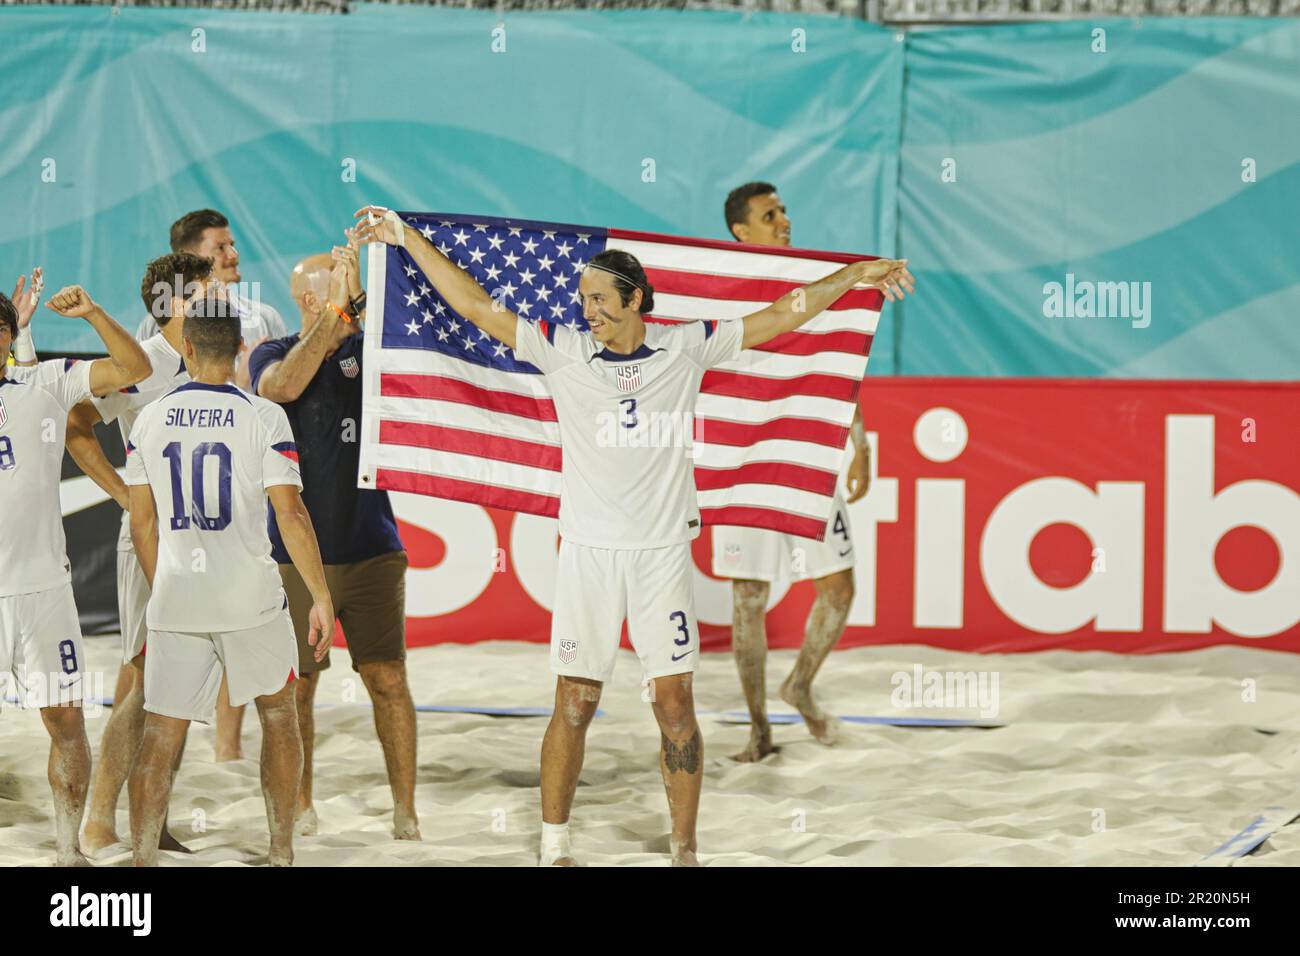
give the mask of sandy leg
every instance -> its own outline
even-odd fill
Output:
[[[104,727],[104,736],[99,742],[99,760],[95,766],[95,782],[90,791],[90,804],[86,816],[86,832],[82,836],[82,848],[92,856],[103,849],[121,841],[117,834],[117,802],[121,795],[144,730],[144,693],[140,687],[139,672],[134,665],[122,665],[122,671],[126,673],[126,681],[118,674],[117,692],[113,699],[113,708]]]
[[[114,702],[101,739],[99,759],[95,765],[91,797],[81,844],[86,853],[93,855],[110,846],[122,842],[116,831],[116,809],[142,736],[144,723],[142,671],[133,663],[122,666],[116,687]]]
[[[185,739],[189,721],[149,713],[145,715],[143,735],[140,747],[131,766],[128,783],[133,859],[135,866],[156,866],[160,838],[164,825],[174,777],[174,766]]]
[[[673,866],[697,866],[696,827],[703,774],[703,744],[695,713],[692,686],[692,675],[688,673],[655,679],[655,695],[652,707],[661,731],[661,766],[672,824],[670,843]]]
[[[224,762],[242,759],[242,745],[241,741],[244,706],[234,707],[230,706],[227,681],[224,672],[218,696],[214,750],[216,762]]]
[[[51,739],[48,767],[48,778],[54,800],[56,839],[56,861],[58,866],[90,866],[78,847],[78,836],[84,812],[91,768],[91,754],[85,731],[83,710],[78,704],[41,708],[41,715]]]
[[[143,691],[142,658],[138,657],[135,661],[122,667],[118,679],[113,706],[103,733],[99,759],[95,767],[86,821],[80,842],[84,852],[93,856],[108,847],[122,842],[116,830],[116,810],[143,735],[145,713]],[[159,837],[159,848],[184,853],[192,852],[173,837],[165,819]],[[173,766],[173,779],[183,756],[185,739],[183,735]]]
[[[294,686],[297,718],[303,753],[303,770],[295,808],[294,834],[304,836],[315,835],[318,828],[318,819],[313,804],[313,763],[315,728],[314,711],[314,700],[320,671],[299,676]]]
[[[586,733],[599,703],[602,687],[600,682],[559,675],[556,687],[555,707],[543,739],[540,782],[543,822],[553,824],[568,823],[585,753]],[[578,865],[570,855],[555,860],[553,865],[564,866]]]
[[[733,584],[733,652],[751,719],[749,741],[742,751],[734,755],[732,759],[742,762],[755,762],[776,751],[767,714],[765,673],[767,657],[767,640],[765,628],[765,617],[770,585],[762,581],[736,580]]]
[[[817,595],[807,619],[804,641],[792,671],[783,684],[780,692],[781,698],[800,713],[813,738],[826,745],[832,745],[838,737],[839,721],[823,712],[814,701],[811,690],[813,679],[831,650],[842,635],[854,594],[852,570],[846,570],[815,580]]]
[[[303,754],[297,714],[295,682],[291,682],[275,694],[256,698],[255,702],[262,727],[261,779],[270,836],[269,864],[273,866],[291,866],[293,861],[294,808],[303,771]]]
[[[394,804],[394,838],[400,840],[420,840],[419,822],[414,803],[415,778],[417,758],[416,715],[407,680],[405,661],[386,661],[361,664],[358,669],[373,703],[376,732],[382,747]]]

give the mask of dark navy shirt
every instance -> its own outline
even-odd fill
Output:
[[[283,405],[295,437],[304,489],[301,494],[314,525],[324,564],[349,564],[404,549],[386,491],[358,488],[362,402],[362,333],[348,338],[334,354],[328,356],[298,399]],[[298,334],[265,342],[253,351],[249,364],[252,391],[256,393],[262,375],[269,366],[284,359],[299,340]],[[268,530],[272,544],[272,555],[278,563],[291,563],[271,508],[268,515]]]

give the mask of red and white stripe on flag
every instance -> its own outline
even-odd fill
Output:
[[[877,290],[854,289],[801,327],[705,374],[696,408],[694,446],[697,491],[703,523],[760,527],[811,538],[823,536],[844,459],[850,425],[883,297]],[[559,509],[561,452],[558,419],[543,376],[509,371],[461,358],[448,348],[384,347],[384,337],[374,329],[365,342],[365,398],[360,486],[418,493],[554,517]],[[736,318],[755,312],[793,290],[865,257],[610,229],[602,231],[605,247],[626,250],[640,260],[656,293],[652,321],[677,322]],[[385,317],[385,295],[401,294],[415,308],[423,308],[418,292],[424,277],[404,275],[398,256],[375,244],[369,257],[369,315]],[[431,311],[423,313],[441,338],[449,327],[465,335],[466,321],[439,328]],[[493,220],[537,231],[552,224]],[[443,223],[460,221],[468,234],[472,218],[442,216]],[[464,257],[465,249],[449,243],[453,260]],[[582,227],[554,226],[562,235]]]
[[[695,471],[702,523],[754,526],[817,539],[823,536],[842,467],[849,431],[883,298],[875,289],[854,289],[795,331],[771,341],[705,374],[696,408]],[[637,256],[655,290],[655,319],[677,321],[737,318],[759,310],[794,290],[864,257],[795,249],[780,249],[610,229],[609,244]]]

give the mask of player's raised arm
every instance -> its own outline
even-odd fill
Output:
[[[914,291],[914,278],[906,267],[907,260],[878,259],[852,263],[822,279],[791,291],[768,307],[744,317],[744,335],[741,348],[753,348],[787,332],[792,331],[826,309],[854,286],[863,283],[879,288],[890,301],[901,300],[905,294]]]
[[[312,596],[313,604],[309,615],[310,627],[308,642],[314,649],[313,656],[317,662],[322,661],[332,641],[335,618],[331,597],[326,582],[317,538],[308,512],[296,485],[273,485],[266,489],[275,514],[277,524],[287,551]]]
[[[36,366],[38,359],[29,327],[43,288],[43,275],[40,267],[36,267],[33,271],[29,287],[26,275],[20,275],[10,298],[18,315],[18,335],[12,345],[11,354],[16,366]]]
[[[64,316],[83,318],[93,327],[107,348],[109,355],[107,359],[97,359],[90,364],[89,385],[93,395],[102,396],[135,384],[147,378],[152,370],[150,361],[138,342],[103,310],[80,286],[69,286],[54,295],[48,304],[49,308]]]
[[[421,270],[453,310],[511,349],[515,347],[516,315],[499,304],[466,272],[446,257],[419,232],[405,226],[395,212],[378,206],[366,206],[354,215],[360,221],[355,233],[358,242],[378,241],[404,247]]]

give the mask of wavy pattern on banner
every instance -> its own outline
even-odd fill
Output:
[[[0,16],[0,67],[7,75],[0,116],[0,259],[12,273],[42,263],[52,286],[80,281],[117,316],[140,314],[139,281],[146,260],[166,251],[166,226],[184,210],[212,204],[231,215],[242,257],[241,272],[295,326],[286,280],[293,262],[336,241],[354,209],[368,200],[405,208],[442,208],[565,221],[606,221],[630,228],[719,237],[725,234],[721,208],[727,189],[751,178],[776,178],[795,216],[795,239],[803,245],[886,254],[895,246],[896,160],[903,49],[887,30],[797,16],[710,14],[511,14],[505,55],[490,51],[496,16],[490,12],[362,7],[347,18],[183,10],[24,8]],[[47,350],[95,350],[98,342],[80,324],[42,315],[37,342]],[[808,30],[808,54],[791,51],[794,29]],[[41,182],[42,162],[55,160],[57,181]],[[206,51],[193,52],[193,30],[202,28]],[[343,182],[343,164],[356,162],[356,182]],[[654,182],[642,181],[647,158],[654,160]]]
[[[1294,379],[1300,376],[1300,328],[1276,312],[1276,293],[1294,284],[1297,243],[1293,225],[1300,189],[1300,163],[1259,182],[1227,202],[1165,232],[1094,255],[1078,255],[1035,268],[1003,271],[917,269],[926,277],[926,295],[907,302],[903,361],[908,374],[948,374],[958,361],[973,375],[1003,375],[1018,369],[1024,375],[1170,377],[1193,372],[1200,378]],[[1043,313],[1045,284],[1064,283],[1071,274],[1080,280],[1150,283],[1150,322],[1140,317],[1048,317]],[[1218,327],[1231,333],[1206,351],[1165,349],[1168,344],[1229,313],[1233,320]],[[904,212],[904,255],[919,232],[937,237],[942,225],[923,219],[909,235]],[[980,225],[988,242],[996,242],[1004,226],[988,220]]]
[[[1294,263],[1300,258],[1300,125],[1286,119],[1300,114],[1300,23],[1293,20],[1178,20],[1107,21],[916,33],[909,39],[900,181],[900,251],[926,281],[926,293],[905,304],[898,371],[910,374],[1276,378],[1300,378],[1300,329],[1293,320]],[[1072,281],[1124,283],[1150,300],[1145,316],[1131,306],[1105,318],[1045,315],[1045,285]],[[1092,51],[1092,29],[1106,29],[1106,53]],[[1243,161],[1254,162],[1254,181],[1243,181]],[[944,181],[945,162],[956,177]]]

